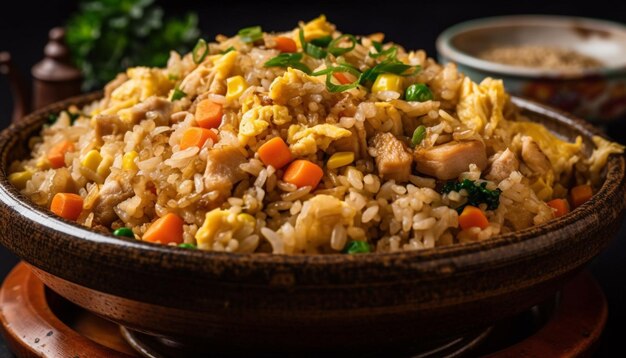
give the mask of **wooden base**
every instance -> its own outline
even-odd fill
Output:
[[[141,344],[145,344],[141,337],[128,331],[121,334],[118,326],[77,307],[45,288],[42,282],[34,276],[27,264],[19,263],[5,279],[0,290],[0,317],[2,333],[10,348],[18,357],[101,357],[115,357],[160,356],[160,354],[143,350],[142,355],[131,347],[142,348]],[[607,317],[607,303],[602,291],[590,274],[583,272],[562,289],[557,306],[551,302],[543,306],[538,306],[517,318],[496,324],[494,328],[485,330],[474,338],[467,338],[468,345],[462,352],[472,348],[473,354],[495,358],[526,356],[535,357],[566,357],[590,355],[604,328]],[[534,328],[526,329],[526,333],[520,334],[520,326],[531,316]],[[494,333],[477,349],[473,348],[482,341],[490,330]],[[155,347],[154,341],[151,348]]]

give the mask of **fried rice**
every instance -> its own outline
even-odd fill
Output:
[[[183,56],[172,51],[166,68],[131,67],[106,86],[102,99],[83,108],[70,107],[42,129],[40,136],[31,139],[32,158],[12,163],[10,181],[35,203],[67,218],[55,198],[61,194],[75,193],[82,204],[73,220],[86,227],[135,239],[204,250],[245,253],[308,254],[391,252],[422,249],[489,239],[497,235],[544,223],[561,214],[550,202],[570,197],[572,187],[597,187],[609,154],[623,152],[623,147],[596,136],[591,156],[585,156],[581,137],[571,144],[555,136],[543,126],[526,121],[510,101],[501,80],[487,78],[476,84],[459,72],[454,64],[438,64],[422,51],[406,51],[398,44],[384,43],[384,34],[357,36],[340,33],[323,15],[288,32],[268,33],[252,26],[231,37],[219,35],[214,43],[199,42],[193,52]],[[277,158],[260,156],[262,146],[276,137],[288,148],[286,164],[272,165]],[[218,109],[217,124],[207,125],[199,107],[208,105]],[[184,137],[197,132],[205,136],[193,146]],[[297,173],[296,163],[310,169]],[[472,213],[478,221],[468,220]]]

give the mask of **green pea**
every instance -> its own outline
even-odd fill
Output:
[[[414,147],[420,144],[424,138],[426,133],[426,129],[422,124],[415,129],[411,141],[412,147]]]
[[[343,251],[348,254],[354,254],[367,253],[371,252],[371,248],[369,244],[367,242],[363,241],[350,241],[346,246]]]
[[[130,228],[124,227],[122,227],[117,229],[112,233],[116,236],[118,236],[134,238],[134,234],[132,230]]]
[[[178,247],[188,249],[194,250],[198,248],[194,245],[189,243],[182,243],[178,245]]]
[[[418,83],[410,86],[406,89],[405,94],[405,99],[408,101],[413,101],[424,102],[433,99],[433,95],[431,91],[426,84]]]

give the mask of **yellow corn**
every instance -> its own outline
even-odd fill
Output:
[[[17,172],[16,172],[9,175],[8,179],[10,183],[14,186],[19,189],[24,189],[26,185],[26,182],[32,178],[32,172],[28,170]]]
[[[110,173],[110,168],[113,163],[113,157],[106,155],[100,163],[96,170],[97,174],[101,176],[103,179],[107,177]]]
[[[401,76],[393,74],[387,73],[382,74],[378,75],[371,89],[372,93],[376,93],[384,91],[392,91],[402,93],[403,88],[402,84],[403,80]]]
[[[98,150],[95,150],[95,149],[90,151],[86,154],[81,162],[81,165],[95,172],[100,164],[102,160],[102,157]]]
[[[354,161],[355,157],[354,152],[336,152],[328,159],[327,166],[329,169],[333,169],[338,168],[350,164]]]
[[[239,98],[244,91],[248,86],[245,80],[242,76],[238,75],[239,76],[234,76],[227,79],[227,87],[226,100],[235,100]]]
[[[124,154],[122,160],[122,169],[127,170],[135,170],[138,168],[137,167],[134,161],[138,156],[138,153],[135,151],[131,151]]]
[[[237,218],[238,221],[242,223],[247,223],[251,225],[253,225],[256,223],[256,219],[251,215],[246,213],[240,213]]]

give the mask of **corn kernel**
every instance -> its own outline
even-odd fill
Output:
[[[102,156],[100,155],[99,151],[94,149],[90,151],[86,154],[81,162],[81,165],[95,172],[97,169],[102,160]]]
[[[9,175],[8,179],[10,183],[14,186],[19,189],[24,189],[26,185],[26,182],[32,178],[32,172],[28,170],[17,172],[16,172]]]
[[[372,93],[376,93],[384,91],[392,91],[402,93],[403,89],[402,87],[403,78],[398,75],[388,73],[384,73],[377,76],[377,77],[371,89]]]
[[[237,218],[239,222],[243,223],[247,223],[253,225],[256,223],[256,219],[251,215],[247,213],[240,213]]]
[[[235,100],[239,98],[248,86],[245,80],[242,76],[238,75],[239,76],[234,76],[227,79],[227,89],[226,100]]]
[[[113,163],[113,157],[106,155],[100,163],[96,170],[97,174],[101,176],[102,178],[106,178],[110,173],[110,168]]]
[[[337,152],[332,155],[329,159],[327,163],[327,167],[330,169],[333,169],[341,167],[350,164],[354,161],[355,157],[354,153],[352,152]]]
[[[122,169],[127,170],[135,170],[138,168],[137,167],[134,161],[138,156],[138,153],[135,151],[131,151],[124,154],[122,160]]]

